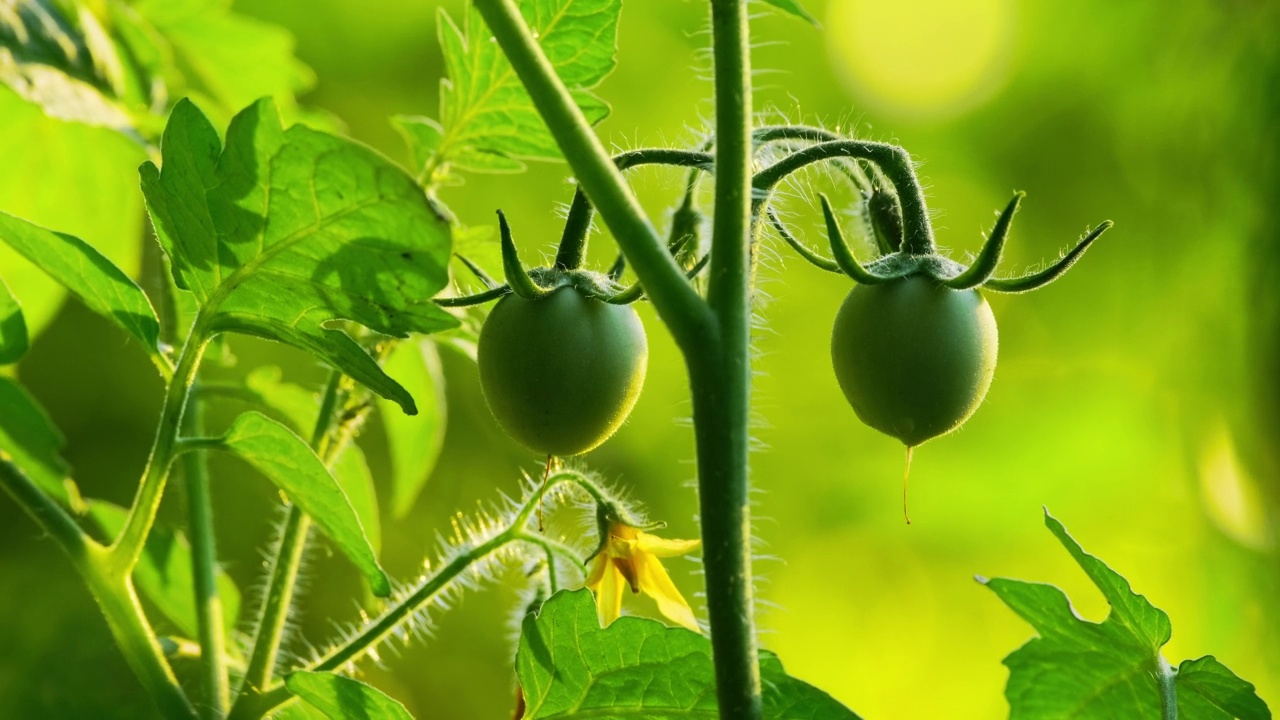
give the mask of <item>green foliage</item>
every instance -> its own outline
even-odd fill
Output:
[[[65,507],[77,512],[83,511],[84,503],[74,482],[70,477],[68,465],[60,455],[64,441],[62,436],[36,401],[14,380],[0,375],[0,456],[6,456],[38,487]]]
[[[585,717],[631,718],[653,720],[718,717],[710,642],[704,637],[687,629],[670,627],[649,619],[624,617],[601,629],[595,603],[589,590],[558,593],[541,606],[541,610],[525,618],[516,661],[517,671],[527,706],[525,720]],[[777,657],[767,652],[760,657],[765,719],[772,720],[856,720],[857,716],[822,691],[787,675]]]
[[[461,29],[442,9],[439,14],[439,40],[444,56],[448,79],[441,82],[441,123],[426,118],[398,116],[394,121],[409,144],[415,170],[429,184],[448,173],[448,167],[474,172],[517,172],[523,168],[522,159],[548,160],[561,158],[560,151],[509,61],[488,33],[479,14],[471,8]],[[597,123],[609,114],[608,105],[591,92],[615,67],[617,25],[622,0],[534,0],[520,3],[520,10],[546,56],[591,124]]]
[[[1013,720],[1075,718],[1103,720],[1145,717],[1174,717],[1162,711],[1162,693],[1176,692],[1176,716],[1182,720],[1267,720],[1272,715],[1251,684],[1239,678],[1211,656],[1185,661],[1176,670],[1169,667],[1159,652],[1173,634],[1168,616],[1132,590],[1127,580],[1097,558],[1084,552],[1060,522],[1046,512],[1045,523],[1107,599],[1112,611],[1102,623],[1087,622],[1075,614],[1066,595],[1055,586],[1005,579],[982,580],[1016,613],[1032,625],[1040,635],[1004,659],[1011,672],[1006,691]]]
[[[375,595],[384,596],[390,594],[390,583],[377,561],[376,554],[354,508],[342,488],[314,452],[302,439],[282,425],[259,413],[249,412],[240,416],[222,438],[220,444],[254,467],[271,481],[320,526],[337,548],[351,560],[369,582]]]
[[[277,340],[311,351],[384,397],[396,400],[409,415],[416,411],[413,399],[351,337],[331,324],[348,319],[382,334],[403,337],[410,332],[431,333],[458,323],[430,300],[447,283],[449,225],[413,180],[384,158],[355,143],[297,125],[284,130],[273,102],[264,99],[238,114],[229,127],[225,149],[208,119],[192,104],[183,100],[174,110],[162,142],[163,171],[148,161],[142,168],[142,187],[161,243],[171,260],[176,283],[196,296],[205,333],[239,332]]]
[[[1,277],[0,279],[0,365],[6,365],[18,362],[29,348],[29,338],[27,324],[20,305]]]
[[[816,26],[820,23],[796,0],[764,0],[769,4],[795,16],[803,19]]]
[[[445,382],[436,345],[426,342],[405,342],[398,345],[384,364],[386,370],[401,380],[419,405],[419,415],[407,416],[385,400],[379,400],[379,409],[387,438],[392,470],[392,494],[390,508],[394,517],[401,518],[408,514],[430,475],[442,450],[447,416],[445,397]]]
[[[139,592],[157,608],[174,626],[179,633],[188,639],[199,637],[191,547],[182,533],[157,527],[148,536],[143,554],[133,576]],[[238,618],[241,601],[239,589],[227,574],[219,569],[216,579],[217,586],[223,609],[224,629],[228,639],[232,638]],[[99,526],[107,538],[115,538],[124,525],[128,510],[108,502],[94,499],[88,501],[88,514]]]
[[[48,230],[0,211],[0,239],[40,268],[84,303],[88,308],[105,317],[134,336],[157,364],[162,366],[167,362],[159,352],[159,323],[148,298],[135,282],[92,246],[73,236]]]
[[[372,687],[356,680],[329,673],[305,672],[295,672],[286,677],[286,687],[293,693],[334,720],[413,720],[403,705]]]

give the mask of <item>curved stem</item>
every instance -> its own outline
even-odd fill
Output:
[[[903,148],[890,144],[864,141],[842,140],[820,143],[800,150],[757,173],[753,183],[756,193],[755,201],[757,209],[766,202],[773,188],[787,176],[811,164],[836,158],[859,158],[875,163],[895,187],[902,207],[904,232],[902,251],[911,254],[931,254],[936,250],[923,189],[915,174],[909,154]]]
[[[474,6],[483,18],[542,116],[582,187],[591,199],[639,277],[645,284],[655,307],[681,348],[687,351],[697,347],[714,322],[705,302],[683,277],[683,271],[673,259],[583,114],[540,47],[513,0],[475,0]]]
[[[796,238],[784,225],[773,206],[771,205],[766,208],[766,212],[771,224],[780,237],[804,259],[816,267],[825,271],[842,274],[839,264],[833,260],[823,257],[807,247]]]
[[[156,436],[145,473],[140,483],[128,516],[119,536],[108,550],[112,560],[113,572],[122,578],[128,576],[140,557],[147,537],[154,523],[164,491],[169,469],[175,454],[183,413],[208,339],[202,318],[198,319],[187,339],[180,354],[173,377],[167,387]]]
[[[213,513],[206,454],[192,453],[184,456],[183,469],[187,493],[193,579],[199,640],[201,649],[200,666],[202,671],[207,704],[203,709],[209,718],[222,718],[230,707],[230,692],[227,666],[223,607],[216,582],[217,576],[216,542],[213,525]],[[199,437],[204,432],[202,403],[200,397],[192,397],[184,420],[185,434]]]
[[[579,187],[575,192],[566,220],[555,263],[556,269],[571,270],[580,267],[585,255],[593,214],[593,208],[586,193]],[[686,167],[709,171],[714,163],[712,157],[705,153],[663,148],[633,150],[616,155],[612,159],[619,172],[645,164],[659,164],[677,167]]]

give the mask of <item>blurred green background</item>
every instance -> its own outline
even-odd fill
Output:
[[[911,477],[912,527],[901,522],[902,446],[858,423],[838,390],[827,353],[829,325],[849,282],[809,267],[772,239],[761,279],[754,469],[763,645],[779,653],[792,674],[824,688],[868,718],[993,718],[1005,716],[1003,659],[1033,632],[972,579],[975,574],[1054,582],[1068,591],[1082,617],[1101,620],[1106,606],[1042,525],[1042,505],[1173,619],[1172,661],[1212,653],[1280,705],[1280,420],[1280,142],[1280,13],[1270,0],[1042,3],[1031,0],[807,0],[823,30],[761,7],[754,24],[757,107],[773,118],[818,123],[905,145],[920,162],[941,242],[959,257],[974,251],[1013,189],[1028,191],[1005,262],[1010,271],[1051,259],[1088,226],[1110,217],[1117,225],[1066,279],[1034,295],[991,297],[1001,332],[1001,360],[988,401],[964,429],[918,449]],[[0,714],[6,717],[144,717],[153,712],[70,565],[6,496],[0,504]],[[435,115],[442,64],[435,40],[436,3],[395,0],[235,2],[238,11],[288,28],[316,82],[300,103],[333,113],[353,136],[400,160],[406,152],[387,118],[396,113]],[[84,494],[126,503],[146,459],[162,387],[142,353],[117,330],[74,303],[66,303],[17,371],[67,437],[67,455]],[[143,152],[115,133],[52,121],[1,89],[0,208],[84,236],[135,271],[143,218],[135,173]],[[712,111],[705,2],[642,0],[623,7],[618,68],[599,90],[614,109],[599,131],[616,148],[696,144]],[[507,718],[513,709],[513,591],[492,584],[441,617],[431,640],[370,665],[366,676],[422,718]],[[539,470],[538,461],[506,439],[487,414],[470,361],[445,353],[450,425],[443,457],[414,513],[403,522],[384,517],[384,559],[393,576],[411,578],[451,514],[517,488],[519,472]],[[587,462],[647,503],[675,537],[696,537],[690,410],[682,363],[655,315],[643,309],[653,351],[647,388],[629,423]],[[562,164],[536,164],[523,176],[474,176],[441,196],[465,224],[489,224],[497,207],[508,213],[527,259],[550,256],[570,189]],[[230,460],[213,464],[220,556],[246,592],[262,585],[262,552],[280,515],[274,490]],[[356,617],[361,594],[355,571],[320,548],[310,564],[311,589],[290,650],[301,653]],[[283,365],[289,378],[317,388],[325,371],[296,351],[236,338],[236,365],[212,372],[236,379],[261,362]],[[648,170],[633,177],[651,216],[663,224],[681,186],[678,174]],[[830,180],[817,173],[792,185],[782,203],[812,245],[820,238],[809,202]],[[361,438],[377,478],[389,467],[376,421]],[[697,564],[675,560],[675,579],[690,597],[698,591]],[[165,519],[182,520],[176,491],[166,502]],[[614,249],[602,238],[592,257],[607,264]],[[461,2],[441,3],[458,18]]]

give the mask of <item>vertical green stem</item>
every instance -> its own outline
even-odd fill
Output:
[[[128,517],[120,535],[110,549],[114,573],[122,577],[127,576],[136,564],[143,550],[146,538],[155,521],[176,447],[183,414],[207,341],[206,332],[202,322],[197,321],[182,349],[173,376],[167,387],[156,436],[145,473],[140,483]]]
[[[1157,655],[1155,662],[1155,668],[1160,690],[1162,714],[1162,720],[1178,720],[1178,706],[1176,692],[1176,670],[1166,661],[1162,655]]]
[[[751,186],[751,97],[748,14],[745,0],[712,0],[712,21],[716,99],[716,188],[708,301],[718,322],[717,342],[709,343],[702,353],[687,357],[693,395],[706,586],[720,713],[725,720],[753,720],[763,716],[752,597],[748,460],[748,432],[750,381],[751,244],[750,240]]]
[[[193,577],[201,654],[200,661],[207,698],[203,714],[209,718],[222,718],[229,708],[230,695],[226,655],[223,607],[217,585],[217,560],[211,497],[206,452],[191,452],[183,455],[183,466],[188,502],[189,530],[192,549]],[[200,437],[204,435],[203,412],[200,399],[192,397],[183,423],[187,437]]]

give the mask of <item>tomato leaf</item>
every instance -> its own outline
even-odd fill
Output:
[[[141,169],[143,190],[161,244],[171,259],[176,283],[196,296],[209,332],[236,332],[277,340],[312,352],[379,394],[395,401],[409,414],[416,412],[412,397],[351,337],[333,326],[337,321],[353,321],[381,334],[405,338],[409,332],[430,333],[455,326],[458,322],[430,300],[446,283],[450,244],[449,224],[413,180],[387,160],[359,144],[297,125],[284,130],[272,100],[262,100],[236,115],[228,130],[225,148],[207,118],[190,101],[177,104],[162,141],[163,170],[148,161]]]
[[[349,718],[363,718],[383,720],[412,720],[412,717],[402,704],[369,685],[350,678],[330,673],[298,671],[287,676],[285,683],[287,689],[334,720],[345,720]]]
[[[817,27],[821,24],[796,0],[764,0],[769,4],[788,13],[800,18]]]
[[[157,527],[148,535],[142,555],[133,575],[138,590],[187,638],[199,638],[191,549],[185,537],[179,532]],[[108,538],[116,538],[124,525],[129,510],[101,500],[88,500],[88,513],[100,527]],[[225,634],[230,639],[235,629],[241,602],[240,592],[231,578],[219,568],[216,579],[218,593],[223,608]]]
[[[0,239],[80,299],[88,308],[112,321],[138,339],[147,353],[158,363],[165,362],[158,346],[159,324],[149,299],[136,283],[108,259],[91,246],[74,236],[49,230],[0,211]]]
[[[0,375],[0,456],[7,456],[30,480],[51,497],[77,514],[84,513],[85,505],[74,482],[69,475],[69,467],[60,454],[64,441],[62,436],[36,401],[14,380]]]
[[[313,433],[319,411],[319,400],[314,393],[299,385],[283,381],[281,369],[275,366],[258,366],[246,376],[243,387],[246,392],[245,398],[276,413],[287,421],[288,426],[301,437],[309,437]]]
[[[313,519],[340,551],[350,559],[366,578],[375,594],[383,598],[390,593],[390,582],[379,564],[374,550],[357,514],[345,492],[314,452],[301,438],[284,426],[257,412],[241,414],[222,438],[222,445],[250,464],[275,484],[294,503]]]
[[[589,589],[556,593],[538,612],[525,617],[516,660],[517,673],[527,706],[525,720],[544,718],[607,717],[617,720],[640,719],[718,718],[710,640],[685,628],[673,628],[653,620],[623,616],[606,628],[600,628],[595,602]],[[786,675],[777,657],[767,651],[761,654],[764,715],[771,720],[856,720],[857,715],[817,688]]]
[[[0,276],[0,365],[7,365],[19,361],[29,348],[29,338],[26,322],[20,305]]]
[[[440,86],[441,123],[424,118],[400,117],[395,120],[408,141],[418,174],[429,168],[444,169],[446,165],[474,172],[514,172],[523,169],[522,159],[553,160],[561,158],[561,152],[508,61],[489,33],[478,12],[471,8],[461,28],[442,9],[438,15],[439,38],[448,77]],[[606,118],[609,105],[591,92],[614,68],[621,0],[520,0],[520,10],[551,63],[592,125]]]
[[[1045,523],[1103,594],[1112,609],[1101,624],[1078,618],[1062,590],[1050,585],[998,578],[981,581],[1014,611],[1033,626],[1039,635],[1003,660],[1011,672],[1006,690],[1013,720],[1035,720],[1060,717],[1103,718],[1161,717],[1160,686],[1157,673],[1164,663],[1159,651],[1172,635],[1168,616],[1132,590],[1127,580],[1097,558],[1085,552],[1060,522],[1046,512]],[[1261,720],[1272,716],[1251,685],[1237,677],[1211,656],[1183,663],[1174,676],[1180,720]]]
[[[446,422],[445,380],[440,365],[440,357],[434,344],[430,342],[404,342],[394,350],[383,367],[400,379],[419,403],[419,415],[406,416],[386,400],[379,400],[379,408],[388,443],[392,469],[392,488],[391,511],[398,519],[408,514],[436,464],[443,444]]]
[[[375,553],[380,553],[381,541],[381,529],[375,485],[363,452],[355,442],[348,442],[330,465],[331,472],[353,507],[369,542]]]

